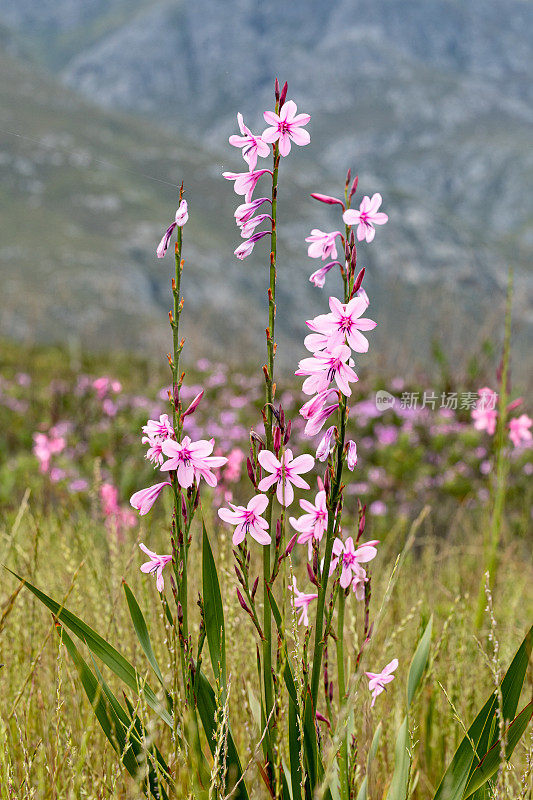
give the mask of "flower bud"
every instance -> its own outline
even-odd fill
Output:
[[[182,416],[184,418],[194,412],[198,406],[204,394],[204,389],[198,394],[196,395],[187,409]]]
[[[278,455],[281,445],[281,431],[279,427],[274,428],[273,442],[273,446],[274,452]]]
[[[353,181],[349,194],[349,199],[351,199],[356,192],[357,191],[358,181],[358,176],[356,176]]]
[[[362,284],[365,272],[364,266],[358,274],[355,280],[354,285],[352,292],[352,296],[354,296],[356,292],[360,289]]]
[[[286,99],[288,88],[288,84],[289,83],[285,82],[281,91],[281,93],[279,99],[279,104],[280,110],[282,107]]]
[[[239,602],[244,611],[248,613],[248,614],[252,614],[246,603],[239,589],[236,590]]]
[[[346,189],[347,188],[350,182],[351,178],[351,168],[348,168],[348,169],[345,182]]]
[[[289,419],[287,423],[287,424],[284,437],[284,444],[286,445],[289,441],[291,433],[292,423],[290,419]]]
[[[252,599],[254,599],[258,586],[259,580],[259,576],[257,576],[255,580],[252,588],[251,595]]]
[[[282,533],[281,524],[279,518],[276,522],[276,538],[275,536],[276,549],[279,548]]]
[[[248,475],[255,488],[256,486],[256,478],[254,469],[252,464],[250,458],[247,458],[247,467]]]

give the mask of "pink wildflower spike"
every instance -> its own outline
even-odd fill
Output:
[[[481,431],[486,430],[488,434],[492,436],[495,432],[498,413],[496,408],[497,398],[497,393],[492,390],[488,387],[483,387],[478,392],[478,400],[476,406],[471,412],[471,416],[474,422],[474,428]]]
[[[308,349],[315,351],[314,348],[318,349],[323,341],[328,341],[328,337],[341,337],[341,342],[345,336],[348,346],[357,353],[367,353],[369,346],[368,339],[360,332],[373,330],[377,324],[374,320],[360,316],[367,310],[369,298],[365,295],[356,296],[346,304],[341,303],[338,299],[333,296],[329,298],[330,314],[320,315],[313,320],[306,322],[308,326],[319,334],[318,336],[312,334],[306,337],[305,344]]]
[[[332,261],[327,264],[321,267],[310,275],[309,280],[315,286],[322,289],[325,284],[325,278],[328,272],[336,265],[340,265],[340,262],[336,261]]]
[[[358,574],[361,563],[366,563],[374,559],[377,554],[376,546],[379,540],[372,540],[355,548],[352,536],[348,537],[345,543],[340,538],[336,538],[333,544],[332,559],[330,569],[330,576],[335,571],[340,558],[342,567],[340,582],[341,587],[345,589],[350,585],[354,576]]]
[[[331,205],[338,204],[342,206],[343,210],[346,208],[343,201],[337,198],[319,193],[311,193],[311,197],[323,203]]]
[[[347,397],[351,396],[350,382],[358,381],[358,376],[347,362],[351,357],[350,348],[345,345],[339,345],[330,350],[325,350],[315,353],[313,357],[302,359],[299,363],[299,368],[294,374],[308,376],[303,384],[302,389],[305,394],[312,394],[325,390],[333,379],[340,390]]]
[[[331,426],[326,432],[318,447],[316,451],[316,458],[322,462],[326,461],[328,457],[334,446],[334,442],[333,441],[336,429],[335,426]]]
[[[188,220],[188,208],[186,200],[182,200],[176,212],[175,219],[167,229],[160,242],[157,248],[157,254],[158,258],[163,258],[166,254],[171,236],[176,227],[183,227]]]
[[[177,478],[179,485],[183,488],[189,488],[196,480],[197,484],[202,477],[210,487],[217,486],[217,479],[211,469],[225,465],[228,460],[224,457],[211,456],[214,445],[214,440],[201,440],[194,442],[186,435],[180,444],[172,439],[165,440],[162,445],[163,452],[168,458],[161,467],[161,471],[177,471]]]
[[[352,440],[350,440],[347,445],[347,465],[349,470],[353,471],[357,465],[357,448],[356,443]]]
[[[263,132],[262,137],[263,141],[273,143],[279,140],[279,153],[284,157],[288,155],[291,149],[291,141],[300,146],[304,146],[310,143],[310,136],[308,131],[302,129],[310,120],[310,115],[306,114],[296,114],[297,107],[294,101],[290,100],[285,102],[280,111],[279,115],[271,111],[265,111],[263,116],[269,127]]]
[[[247,238],[252,235],[257,227],[266,219],[272,221],[271,215],[265,213],[253,217],[246,222],[241,225],[241,235],[243,238]]]
[[[164,589],[164,585],[163,570],[166,565],[172,561],[172,555],[160,555],[150,550],[142,543],[138,545],[142,551],[148,556],[150,560],[139,567],[143,573],[156,573],[156,586],[158,591],[162,593]]]
[[[260,206],[266,202],[271,203],[271,199],[265,197],[259,198],[250,202],[239,205],[235,211],[234,214],[237,225],[243,226],[242,225],[250,220]]]
[[[242,155],[244,159],[248,164],[251,171],[255,170],[258,156],[265,157],[270,154],[270,148],[268,144],[264,142],[261,136],[255,136],[244,123],[242,113],[237,114],[238,125],[242,135],[233,135],[228,138],[231,145],[242,149]]]
[[[165,486],[171,486],[171,482],[162,482],[140,490],[133,494],[130,499],[130,503],[132,507],[138,510],[141,516],[146,515],[152,507]]]
[[[526,414],[522,414],[521,416],[515,419],[511,419],[509,423],[509,437],[515,448],[525,444],[526,445],[532,441],[533,437],[530,429],[533,423],[532,419]]]
[[[258,485],[259,491],[267,491],[271,486],[276,485],[276,493],[279,503],[284,506],[288,506],[293,502],[294,496],[293,485],[299,488],[306,489],[310,488],[308,483],[300,477],[300,473],[306,473],[313,468],[315,459],[310,455],[305,454],[293,459],[292,450],[286,449],[279,460],[271,451],[264,450],[259,453],[258,459],[263,469],[272,474],[263,478]]]
[[[296,580],[293,576],[292,584],[287,587],[292,594],[291,604],[296,609],[301,608],[301,613],[297,623],[307,626],[309,625],[308,610],[310,603],[318,598],[318,593],[308,593],[308,594],[298,591],[296,584]]]
[[[234,255],[241,260],[242,260],[251,254],[256,242],[263,238],[263,237],[271,234],[271,231],[261,231],[253,235],[236,248]]]
[[[365,672],[365,674],[369,679],[369,689],[372,694],[371,708],[374,706],[376,698],[384,691],[386,684],[390,683],[395,677],[391,674],[397,669],[399,662],[396,658],[389,662],[380,673]]]
[[[248,172],[238,173],[226,172],[222,173],[224,178],[235,181],[234,186],[234,191],[239,195],[244,195],[246,203],[250,203],[253,192],[259,179],[266,173],[272,175],[271,171],[267,169],[261,169]]]
[[[236,526],[232,540],[234,546],[240,544],[249,533],[260,545],[267,545],[271,543],[271,538],[268,532],[268,522],[261,516],[267,507],[269,498],[265,495],[257,495],[252,497],[247,506],[239,506],[229,503],[232,510],[225,508],[219,509],[218,514],[223,521]]]
[[[304,499],[300,499],[300,506],[306,513],[297,519],[292,516],[289,521],[292,527],[301,534],[297,540],[299,544],[308,543],[308,554],[309,560],[312,556],[312,544],[314,539],[320,542],[327,527],[327,517],[326,494],[324,490],[320,490],[316,495],[314,504]]]
[[[357,238],[359,241],[366,240],[369,244],[374,239],[375,233],[375,225],[384,225],[388,220],[387,214],[378,211],[383,199],[379,193],[375,193],[371,198],[365,195],[360,205],[359,210],[351,209],[346,210],[343,215],[343,219],[346,224],[350,226],[357,225]]]
[[[321,258],[323,261],[330,257],[335,260],[338,254],[335,241],[337,237],[342,235],[340,231],[325,232],[318,229],[312,229],[310,235],[304,240],[309,243],[308,252],[309,257],[314,258]]]

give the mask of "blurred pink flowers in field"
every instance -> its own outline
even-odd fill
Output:
[[[397,668],[399,663],[397,658],[395,658],[385,666],[383,670],[379,673],[365,672],[365,674],[369,679],[369,689],[372,694],[372,698],[371,707],[373,707],[376,699],[384,690],[386,685],[391,682],[395,678],[392,674]]]
[[[217,513],[223,521],[236,526],[233,536],[232,541],[235,546],[241,543],[249,533],[259,544],[266,545],[270,544],[271,538],[268,532],[268,522],[261,516],[268,504],[268,499],[266,495],[257,495],[252,498],[246,507],[234,505],[233,503],[229,503],[231,510],[227,508],[220,508]]]
[[[284,157],[288,155],[291,149],[291,142],[302,147],[310,143],[310,134],[302,128],[310,121],[310,115],[306,114],[297,114],[297,104],[291,100],[285,102],[278,115],[271,111],[265,111],[263,115],[265,120],[269,126],[262,134],[262,138],[264,142],[274,143],[279,140],[279,153]]]
[[[49,472],[51,457],[63,451],[66,445],[66,440],[62,437],[50,437],[43,433],[35,433],[33,436],[34,445],[33,446],[33,452],[39,462],[41,472]]]
[[[358,241],[366,240],[369,244],[375,238],[375,225],[384,225],[388,220],[387,214],[378,211],[382,201],[382,197],[379,193],[375,193],[370,199],[366,194],[361,202],[359,210],[351,209],[346,210],[343,215],[343,219],[346,224],[350,226],[357,225],[357,237]]]
[[[471,413],[475,428],[480,431],[485,430],[490,435],[494,435],[495,431],[498,412],[496,408],[497,397],[497,393],[492,390],[488,387],[484,387],[478,391],[478,401]]]
[[[522,445],[526,445],[531,442],[533,438],[531,430],[530,430],[533,423],[532,419],[527,414],[522,414],[521,416],[515,419],[511,419],[509,423],[509,436],[514,446],[518,447]]]

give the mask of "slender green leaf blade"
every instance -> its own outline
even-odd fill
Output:
[[[133,593],[127,584],[124,581],[123,585],[130,614],[136,633],[142,648],[153,670],[161,685],[165,688],[163,677],[153,650],[148,630],[144,616]]]
[[[431,617],[421,638],[412,660],[409,672],[407,688],[407,707],[411,705],[413,698],[422,678],[427,665],[431,643],[432,625],[433,618]]]
[[[406,800],[407,796],[409,778],[411,761],[408,750],[409,744],[409,736],[408,719],[406,715],[398,732],[395,747],[395,766],[392,779],[387,796],[387,800]]]
[[[288,702],[289,706],[288,716],[290,768],[292,792],[292,800],[301,800],[301,776],[300,741],[300,730],[299,726],[297,708],[289,694]]]
[[[206,633],[212,666],[215,677],[219,680],[225,696],[227,684],[226,675],[225,635],[222,599],[215,562],[206,529],[204,524],[203,529],[202,572],[203,593]]]

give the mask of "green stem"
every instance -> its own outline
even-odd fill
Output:
[[[337,654],[337,668],[339,699],[339,713],[341,713],[346,700],[346,689],[344,665],[344,623],[345,601],[345,592],[341,586],[339,590],[338,611],[338,624],[336,648]],[[349,800],[348,759],[347,734],[344,734],[341,745],[339,760],[339,773],[341,793],[341,800]]]

